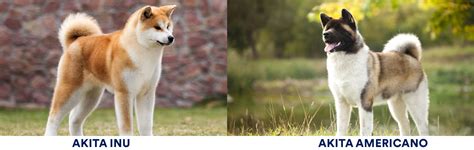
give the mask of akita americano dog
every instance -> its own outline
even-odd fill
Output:
[[[118,126],[120,135],[133,135],[133,113],[134,105],[140,135],[152,135],[153,115],[156,88],[161,74],[161,64],[164,47],[172,44],[174,40],[171,16],[176,6],[172,5],[158,7],[146,6],[138,10],[131,15],[123,29],[109,34],[103,34],[96,20],[85,14],[81,13],[69,15],[63,22],[59,31],[59,39],[64,52],[59,60],[57,79],[46,128],[45,135],[56,135],[60,124],[65,115],[69,112],[69,130],[71,135],[83,135],[82,127],[85,119],[96,107],[105,88],[115,94],[115,107]]]
[[[341,18],[337,19],[332,18],[323,13],[320,14],[323,30],[323,38],[325,45],[324,51],[327,53],[327,64],[329,88],[333,95],[335,101],[337,121],[337,135],[347,135],[352,106],[358,107],[358,111],[360,124],[360,135],[372,135],[373,127],[373,115],[372,108],[375,104],[380,103],[387,102],[393,118],[397,121],[401,135],[410,135],[410,125],[407,111],[411,115],[418,129],[419,135],[428,135],[428,114],[429,100],[428,81],[420,62],[422,55],[421,43],[415,35],[409,34],[400,34],[392,38],[385,46],[383,52],[374,52],[369,50],[357,28],[356,23],[353,17],[347,10],[343,9]]]

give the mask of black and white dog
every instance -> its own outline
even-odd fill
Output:
[[[420,62],[422,54],[421,44],[418,38],[412,34],[399,34],[392,38],[385,46],[383,52],[374,52],[369,50],[357,28],[355,20],[349,11],[342,9],[342,18],[336,19],[330,17],[323,13],[320,14],[323,30],[323,38],[325,45],[324,51],[327,53],[327,66],[329,87],[333,95],[335,102],[337,117],[337,135],[347,135],[352,107],[354,106],[359,108],[360,134],[365,136],[372,135],[373,129],[373,116],[372,107],[377,104],[386,102],[394,119],[397,121],[401,135],[410,135],[410,125],[407,111],[411,115],[418,129],[419,135],[428,135],[429,131],[428,126],[428,116],[429,98],[428,81]]]

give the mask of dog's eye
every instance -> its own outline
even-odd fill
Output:
[[[155,26],[153,27],[157,30],[162,30],[160,26]]]
[[[167,29],[169,29],[170,25],[169,23],[167,26]]]

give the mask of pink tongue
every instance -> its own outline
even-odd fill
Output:
[[[331,50],[337,46],[339,44],[335,43],[325,43],[326,45],[324,49],[325,52],[327,53],[331,52],[329,51]]]

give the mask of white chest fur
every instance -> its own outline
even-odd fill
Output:
[[[328,54],[327,63],[328,76],[328,80],[331,91],[339,97],[346,99],[348,103],[352,105],[356,105],[360,103],[360,96],[363,89],[368,80],[368,68],[367,64],[369,54],[368,51],[369,51],[367,47],[365,47],[355,54],[347,54],[340,52]]]
[[[155,86],[156,86],[161,74],[161,67],[163,52],[163,47],[156,49],[132,49],[134,50],[129,49],[127,50],[130,58],[134,64],[135,68],[125,70],[122,74],[123,77],[131,94],[137,94],[141,92],[141,89],[150,89]]]

